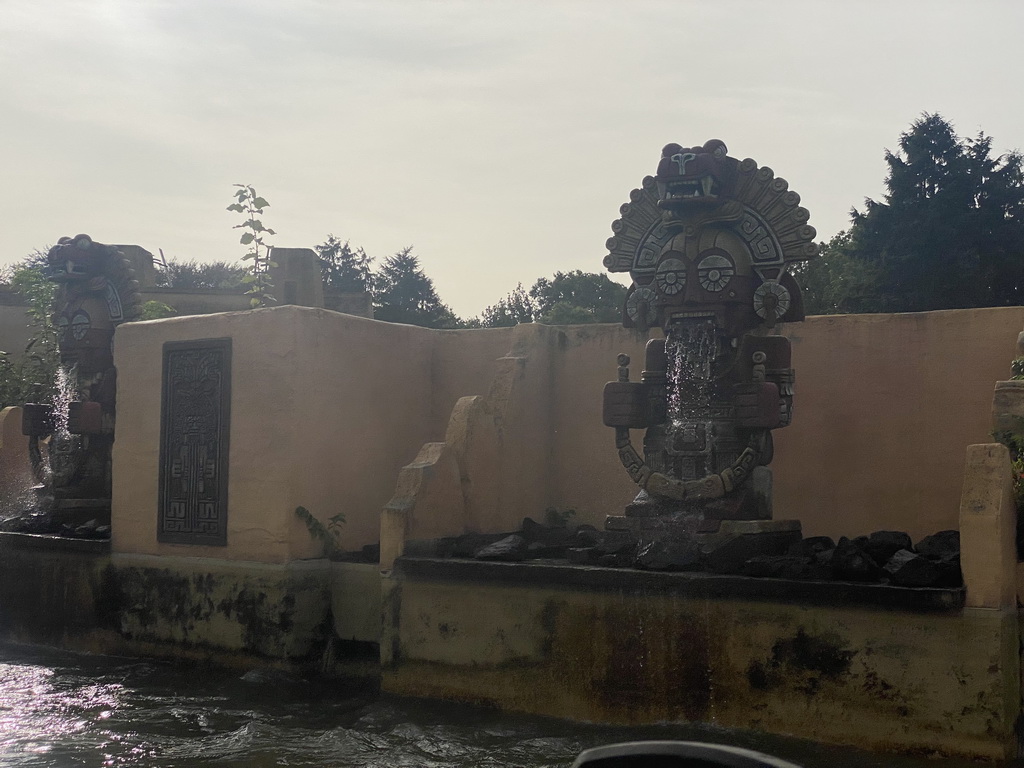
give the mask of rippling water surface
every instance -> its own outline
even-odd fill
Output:
[[[507,715],[492,711],[377,696],[370,688],[353,684],[310,682],[271,673],[242,675],[237,671],[118,658],[82,656],[43,648],[0,645],[0,766],[7,768],[26,766],[137,766],[205,768],[215,766],[339,766],[451,768],[534,768],[568,766],[582,749],[607,743],[648,738],[674,738],[720,742],[771,752],[811,767],[873,766],[950,768],[961,763],[884,758],[854,751],[703,727],[610,728]]]

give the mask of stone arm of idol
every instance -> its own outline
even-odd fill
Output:
[[[726,376],[731,379],[739,427],[769,430],[789,425],[792,417],[794,371],[792,367],[790,340],[783,336],[747,333],[740,338],[733,368]],[[791,303],[781,320],[792,322],[804,320],[802,296],[798,286],[791,276],[785,274],[780,282],[788,289]],[[772,319],[767,325],[774,327],[775,323]]]

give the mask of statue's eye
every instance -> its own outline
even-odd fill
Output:
[[[655,281],[662,292],[667,295],[674,295],[685,289],[686,279],[686,265],[681,259],[670,258],[665,260],[659,265],[655,277]]]
[[[82,310],[76,313],[71,322],[71,329],[72,335],[75,340],[82,340],[90,328],[91,323],[89,315]]]
[[[719,254],[714,254],[704,257],[698,264],[698,280],[704,289],[711,292],[718,292],[723,290],[728,284],[735,272],[735,268],[729,259]]]

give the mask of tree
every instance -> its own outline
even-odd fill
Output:
[[[991,156],[992,139],[980,132],[975,139],[958,137],[950,123],[937,114],[925,114],[900,136],[900,150],[884,153],[888,169],[884,203],[866,199],[864,211],[852,210],[852,227],[827,245],[820,263],[798,271],[805,281],[831,284],[821,291],[822,305],[809,304],[808,311],[899,312],[968,307],[1018,305],[1024,303],[1024,158],[1016,151],[996,157]]]
[[[47,248],[35,251],[9,271],[9,283],[15,292],[25,300],[28,306],[26,311],[32,336],[23,351],[0,351],[0,407],[23,404],[29,402],[49,402],[52,398],[59,359],[57,345],[57,333],[52,321],[53,301],[57,286],[45,278]]]
[[[243,279],[247,272],[245,265],[224,261],[218,261],[207,263],[200,263],[195,260],[183,261],[168,259],[165,264],[165,268],[157,271],[156,281],[158,286],[183,289],[239,289],[243,284]]]
[[[539,278],[528,293],[535,303],[534,319],[541,323],[552,324],[620,322],[626,294],[625,287],[612,281],[604,273],[585,273],[578,269],[568,272],[556,272],[553,279]]]
[[[371,290],[372,286],[371,259],[362,248],[353,249],[347,240],[343,242],[331,233],[325,242],[314,247],[320,260],[323,283],[326,290],[334,290],[342,292],[361,292]]]
[[[792,270],[802,290],[805,312],[812,315],[829,314],[861,313],[877,311],[881,294],[881,279],[877,265],[855,256],[852,251],[850,230],[843,230],[826,243],[819,243],[820,255],[808,261],[798,263]]]
[[[457,316],[442,302],[437,294],[432,281],[423,271],[416,256],[412,255],[412,247],[410,246],[387,258],[373,280],[374,317],[379,320],[436,328],[455,328],[463,325]]]
[[[510,327],[522,323],[528,323],[533,321],[536,313],[536,305],[534,301],[520,283],[515,289],[494,305],[486,307],[481,315],[480,324],[484,327]]]

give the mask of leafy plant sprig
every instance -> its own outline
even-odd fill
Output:
[[[240,238],[240,243],[249,247],[247,254],[241,258],[245,261],[252,261],[248,273],[242,278],[242,282],[250,286],[246,293],[249,297],[252,308],[265,307],[277,302],[270,292],[273,287],[269,272],[270,268],[278,265],[270,259],[270,245],[265,242],[265,237],[277,234],[274,230],[264,226],[259,218],[270,204],[262,197],[258,196],[253,186],[242,184],[234,184],[238,188],[234,194],[236,201],[227,207],[227,210],[242,214],[246,219],[232,228],[245,230]]]
[[[325,555],[329,556],[341,550],[339,542],[342,527],[345,523],[346,519],[343,513],[339,513],[329,518],[327,527],[304,507],[298,506],[295,510],[296,514],[305,525],[311,536],[323,545]]]

